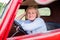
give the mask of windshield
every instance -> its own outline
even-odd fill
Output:
[[[4,17],[5,16],[3,16],[6,8],[9,3],[9,0],[0,0],[0,25],[2,21]]]

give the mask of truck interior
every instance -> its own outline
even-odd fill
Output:
[[[48,32],[50,31],[51,33],[59,32],[60,33],[60,1],[59,0],[56,0],[55,1],[48,4],[40,4],[35,2],[34,0],[23,0],[23,1],[22,0],[9,0],[5,2],[5,0],[2,1],[0,1],[0,36],[1,37],[0,40],[2,40],[2,39],[5,40],[6,39],[6,40],[20,40],[20,39],[23,39],[26,38],[26,40],[29,39],[29,37],[31,38],[32,37],[33,38],[37,36],[38,37],[38,39],[35,40],[40,40],[40,38],[38,37],[38,35],[43,35],[43,33],[42,34],[31,35],[29,36],[29,35],[27,36],[27,33],[23,29],[19,23],[14,20],[20,15],[25,12],[26,9],[27,9],[27,7],[29,7],[29,6],[36,6],[37,7],[40,13],[42,19],[43,18],[45,21],[47,27],[47,30],[49,31],[45,34],[44,35],[47,35]],[[56,36],[56,38],[54,38],[56,40],[56,39],[59,40],[60,34],[59,34],[59,36]],[[19,30],[16,30],[16,28],[20,26]],[[48,39],[41,39],[41,40],[48,40]],[[26,20],[25,17],[22,20]],[[54,37],[50,38],[51,40]],[[8,31],[4,31],[8,29]],[[16,37],[16,39],[14,37]],[[56,31],[53,31],[56,30]],[[11,15],[9,16],[9,15]],[[3,29],[5,29],[3,30]],[[8,37],[6,38],[6,37]],[[47,37],[47,38],[49,38]],[[46,0],[45,0],[46,1]],[[7,16],[8,15],[8,16]],[[8,21],[7,20],[8,20]],[[8,28],[9,28],[9,29]],[[50,33],[49,33],[50,34]],[[31,37],[30,36],[31,36]],[[58,37],[58,38],[57,38]]]

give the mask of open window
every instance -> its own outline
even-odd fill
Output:
[[[25,12],[25,9],[19,9],[17,12],[14,22],[12,26],[13,26],[10,32],[10,33],[9,37],[18,36],[20,36],[25,34],[27,33],[23,31],[23,29],[19,23],[15,21],[17,17],[18,17]],[[38,8],[38,10],[41,16],[50,16],[51,15],[51,11],[50,8],[46,7],[41,7],[43,8]],[[20,27],[20,28],[17,32],[16,29],[19,25]],[[24,20],[25,20],[25,16],[24,18],[21,19]]]

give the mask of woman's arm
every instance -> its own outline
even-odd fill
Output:
[[[26,14],[27,13],[25,13],[22,14],[15,19],[21,20]]]
[[[25,27],[22,27],[26,30],[33,30],[40,27],[46,27],[44,20],[40,18],[36,18],[32,23],[27,23],[29,24],[24,23],[21,25]]]

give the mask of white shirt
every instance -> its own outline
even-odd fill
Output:
[[[28,34],[33,34],[38,33],[45,33],[47,30],[46,25],[43,19],[41,18],[36,18],[32,23],[30,20],[22,21],[20,20],[16,22],[19,22],[24,30],[27,31]],[[32,33],[31,32],[32,30]]]

